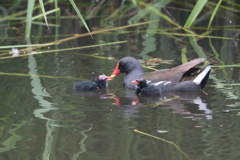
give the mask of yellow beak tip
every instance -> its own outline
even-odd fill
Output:
[[[117,75],[112,75],[109,77],[113,78]]]

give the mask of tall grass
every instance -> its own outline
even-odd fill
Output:
[[[90,1],[86,3],[90,4],[88,9],[83,10],[79,10],[78,6],[82,7],[82,3],[77,3],[77,0],[67,0],[68,4],[71,5],[78,17],[89,33],[92,36],[90,29],[86,23],[85,18],[89,19],[93,17],[98,15],[98,13],[105,13],[104,10],[109,10],[110,14],[110,8],[115,7],[115,11],[106,18],[102,20],[104,21],[108,20],[112,22],[117,18],[120,19],[123,17],[128,17],[129,26],[132,24],[136,24],[145,21],[152,21],[156,20],[161,21],[165,21],[171,25],[175,27],[167,29],[169,30],[159,28],[160,26],[156,23],[147,24],[146,30],[141,32],[145,32],[149,35],[154,34],[163,34],[168,36],[180,42],[187,43],[187,42],[178,36],[188,37],[189,42],[196,52],[200,57],[205,57],[205,54],[200,45],[198,45],[197,41],[202,38],[206,37],[213,38],[221,38],[207,35],[212,32],[211,26],[213,22],[215,17],[219,15],[216,14],[221,7],[230,10],[226,5],[222,7],[222,0],[217,3],[211,2],[206,1],[208,0],[198,0],[195,5],[187,1],[184,5],[190,9],[182,10],[189,14],[188,18],[185,19],[185,24],[181,24],[172,14],[166,11],[173,4],[179,5],[180,7],[183,6],[180,1],[167,0],[153,0],[146,3],[142,0],[126,0],[121,2],[119,6],[109,6],[110,4],[103,1],[98,3],[95,1]],[[46,2],[42,0],[37,1],[33,0],[28,0],[27,9],[2,18],[0,22],[5,21],[3,20],[19,17],[24,17],[24,14],[27,14],[26,19],[25,37],[31,37],[31,29],[33,24],[38,25],[45,25],[49,28],[54,27],[58,27],[60,24],[60,10],[59,3],[66,3],[66,1],[54,0],[48,1]],[[203,34],[196,33],[193,24],[198,21],[205,18],[202,13],[206,13],[205,9],[204,11],[205,6],[212,9],[208,18],[210,19],[207,27],[201,29],[207,31],[202,33]],[[56,24],[48,24],[48,18],[55,12]],[[45,6],[49,4],[53,6],[53,9],[47,10],[46,11]],[[83,16],[82,12],[90,11],[84,15],[93,15],[91,16]],[[45,22],[35,21],[41,18],[43,18]],[[212,50],[217,54],[216,50],[212,46]],[[184,34],[177,31],[182,31],[180,30],[187,32]],[[175,10],[180,10],[181,8],[174,7]],[[148,38],[145,43],[150,43]],[[183,53],[187,53],[186,47]],[[110,32],[107,28],[105,32]],[[99,32],[104,33],[103,29]],[[228,37],[220,37],[223,39]],[[153,46],[153,48],[157,48],[157,46]],[[125,26],[121,29],[124,30]],[[58,35],[57,31],[55,35]],[[69,38],[70,41],[73,38]],[[148,54],[147,52],[143,54]]]
[[[33,10],[35,4],[35,0],[31,0],[33,1],[28,1],[27,12],[26,22],[25,37],[30,37],[32,24],[32,18],[33,12],[34,8]]]
[[[141,0],[133,0],[129,1],[122,1],[121,4],[114,14],[115,15],[126,16],[127,12],[137,11],[135,15],[129,18],[129,23],[138,23],[152,12],[159,15],[159,16],[175,26],[181,28],[181,26],[168,15],[164,14],[158,10],[156,11],[155,9],[158,5],[160,9],[163,8],[167,8],[168,4],[179,3],[172,0],[167,1],[163,0],[154,2],[154,0],[147,3]],[[60,11],[59,4],[63,1],[57,0],[53,0],[45,2],[42,0],[37,1],[33,0],[28,0],[27,10],[19,12],[20,13],[9,15],[11,16],[3,17],[0,22],[8,18],[20,16],[27,12],[26,21],[25,37],[29,37],[31,33],[31,27],[33,23],[40,25],[43,25],[43,23],[35,22],[35,20],[43,17],[47,27],[52,26],[57,27],[57,24],[49,24],[47,19],[49,15],[55,12],[57,16],[56,17],[57,22],[59,22],[60,15]],[[204,12],[203,9],[208,2],[207,0],[198,0],[196,4],[193,6],[192,11],[186,21],[184,25],[185,28],[190,28],[197,18],[200,13]],[[70,3],[77,14],[80,20],[85,27],[91,36],[91,32],[85,20],[86,17],[84,17],[78,7],[74,0],[69,0],[69,5]],[[217,6],[210,16],[211,16],[208,27],[209,29],[216,15],[216,11],[221,7],[222,0],[220,0]],[[102,3],[102,9],[100,5],[94,8],[89,9],[92,14],[93,10],[96,14],[99,10],[103,10],[107,7],[106,3]],[[54,7],[52,10],[45,11],[45,5],[53,3]],[[42,13],[34,16],[33,16],[40,7]],[[188,29],[188,33],[195,34],[189,30]],[[90,3],[96,3],[94,0]],[[140,7],[144,7],[144,8],[139,10]],[[89,6],[95,6],[93,4]],[[186,3],[190,6],[191,4]],[[113,15],[109,15],[113,17],[114,19]],[[90,18],[92,17],[87,17]]]

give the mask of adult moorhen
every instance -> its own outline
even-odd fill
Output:
[[[207,82],[211,69],[211,65],[209,65],[192,81],[187,81],[176,83],[171,82],[173,81],[160,81],[155,83],[151,83],[151,82],[142,78],[132,81],[132,83],[137,85],[137,90],[136,88],[135,93],[139,96],[159,96],[163,94],[165,92],[181,92],[198,91],[202,90],[205,86]]]
[[[111,76],[112,78],[121,73],[126,73],[126,75],[124,79],[124,86],[130,89],[135,89],[138,87],[134,84],[130,82],[132,81],[141,78],[143,78],[151,81],[152,83],[162,81],[170,81],[173,83],[178,83],[182,81],[183,81],[187,80],[185,79],[191,77],[192,73],[200,69],[198,68],[194,68],[196,65],[204,61],[206,59],[202,58],[195,59],[189,62],[170,69],[163,69],[152,72],[148,74],[144,75],[144,72],[142,66],[138,60],[132,57],[125,57],[121,59],[116,63],[116,65],[115,69],[112,73]]]
[[[77,91],[94,91],[98,90],[102,88],[106,88],[108,84],[108,80],[109,81],[113,79],[109,76],[103,75],[99,75],[99,76],[94,79],[96,80],[87,80],[79,82],[75,82],[74,85],[74,90]]]

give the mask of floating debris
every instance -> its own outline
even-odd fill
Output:
[[[20,55],[27,54],[27,52],[18,50],[17,48],[12,48],[12,51],[8,52],[13,55],[12,56],[12,57],[16,57]],[[37,52],[36,51],[32,51],[29,53],[33,54]]]
[[[13,48],[11,49],[13,50],[8,53],[12,54],[13,57],[16,57],[22,54],[26,54],[24,53],[21,51],[20,52],[17,48]]]
[[[169,132],[169,130],[157,130],[158,133],[165,133]]]
[[[230,110],[228,109],[224,110],[221,112],[226,113],[230,113]]]
[[[157,66],[161,64],[172,64],[173,60],[165,60],[158,58],[151,58],[153,59],[143,60],[139,60],[140,63],[145,64],[149,66]]]
[[[173,60],[165,60],[158,58],[154,58],[146,60],[146,63],[152,65],[158,65],[162,63],[167,64],[172,64]]]
[[[107,57],[108,60],[114,60],[114,57]]]

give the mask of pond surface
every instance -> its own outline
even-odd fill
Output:
[[[238,140],[240,136],[239,83],[240,68],[234,66],[222,67],[217,66],[230,65],[240,63],[239,45],[238,41],[232,40],[213,39],[212,43],[220,55],[214,54],[207,38],[202,39],[198,42],[205,53],[205,58],[215,66],[212,71],[208,82],[203,92],[195,93],[182,93],[158,97],[137,97],[133,91],[127,90],[122,86],[124,74],[120,75],[110,82],[107,89],[89,93],[77,93],[73,91],[73,82],[89,79],[93,79],[100,74],[110,75],[114,68],[116,61],[110,58],[119,59],[126,56],[131,56],[142,59],[159,58],[166,60],[174,60],[170,64],[162,63],[154,68],[170,68],[182,64],[182,44],[187,45],[187,59],[191,60],[199,57],[187,39],[181,37],[185,43],[179,43],[180,40],[165,34],[147,33],[138,32],[133,28],[129,33],[109,32],[104,34],[94,35],[94,39],[87,37],[80,38],[54,46],[44,48],[40,51],[68,48],[128,40],[127,42],[79,50],[73,50],[5,59],[0,61],[1,72],[10,73],[21,73],[25,75],[0,75],[0,107],[1,111],[0,136],[0,159],[7,160],[30,160],[34,159],[51,160],[135,160],[153,160],[157,159],[172,160],[193,159],[200,160],[213,160],[240,159],[240,144]],[[72,24],[78,20],[65,19],[61,21],[58,40],[64,38],[75,32]],[[32,43],[47,43],[55,40],[54,34],[55,30],[45,31],[46,35],[32,39]],[[0,45],[21,44],[24,37],[9,39]],[[223,32],[217,31],[214,36],[222,36]],[[223,33],[226,37],[232,35],[231,31]],[[37,28],[33,29],[34,34],[38,35]],[[158,137],[163,139],[157,139],[149,135]],[[145,69],[145,72],[150,72],[150,69]],[[74,77],[79,79],[70,78]]]

